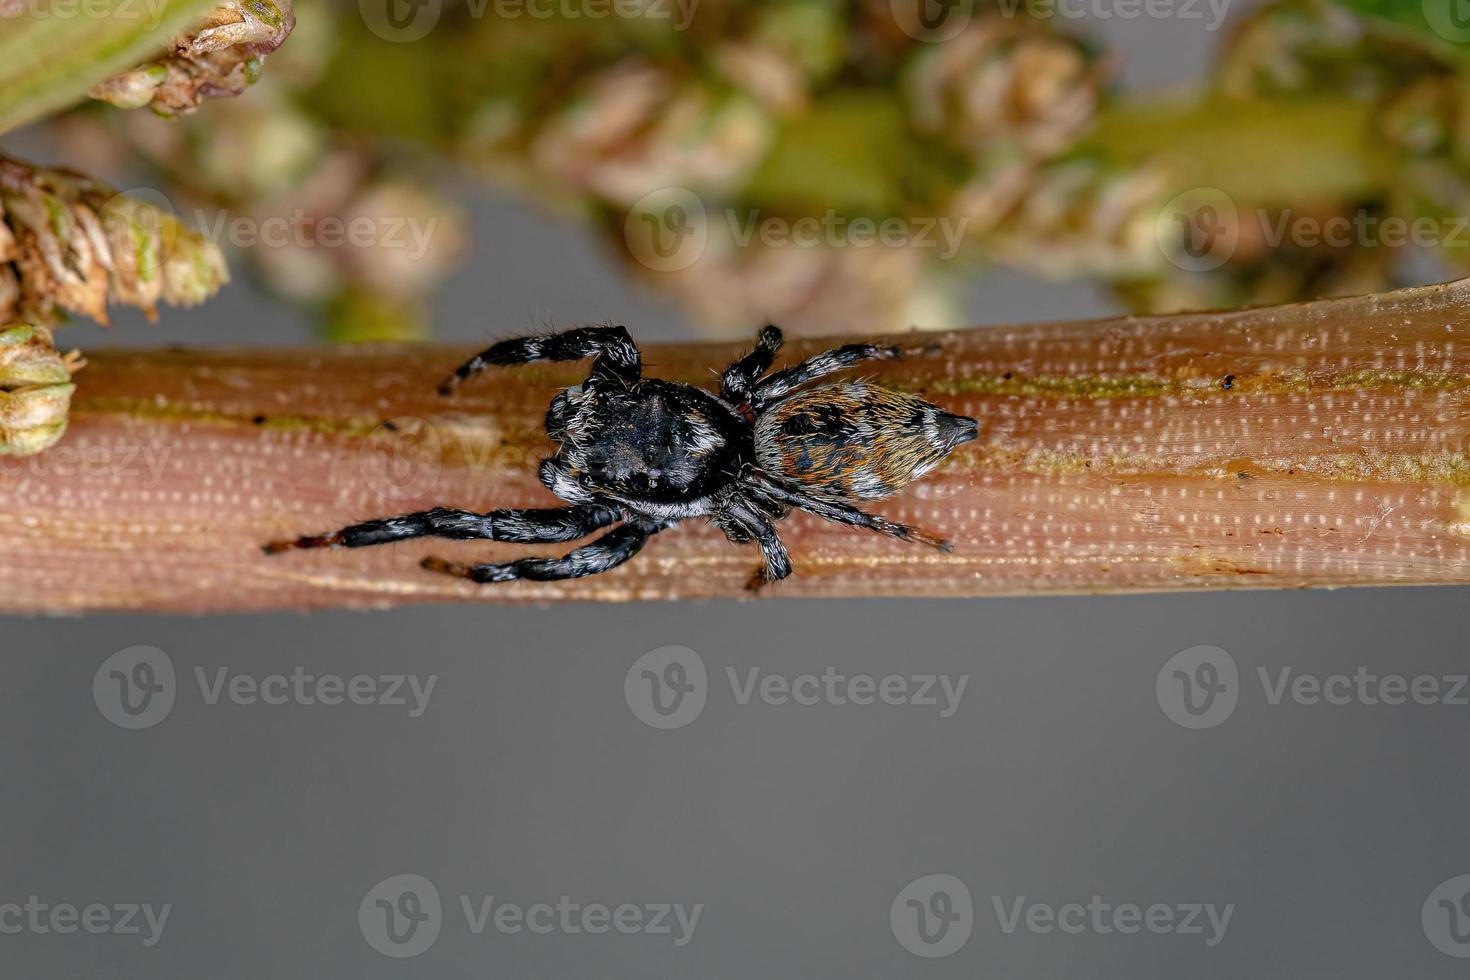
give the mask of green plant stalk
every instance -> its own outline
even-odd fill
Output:
[[[90,15],[96,4],[60,5],[53,16],[37,15],[26,5],[27,12],[4,22],[0,35],[0,134],[41,118],[81,99],[93,85],[148,59],[215,5],[214,0],[163,0],[163,6],[114,0],[103,17]],[[60,9],[72,10],[74,16],[61,16]]]

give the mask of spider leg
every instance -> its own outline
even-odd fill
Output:
[[[546,509],[502,509],[483,514],[460,510],[438,508],[355,524],[329,533],[270,542],[262,549],[269,555],[297,548],[361,547],[426,536],[465,540],[478,539],[526,543],[561,542],[579,539],[616,521],[621,516],[617,511],[604,507],[584,505]]]
[[[727,536],[734,540],[757,541],[762,551],[763,563],[756,571],[747,586],[751,591],[782,580],[792,575],[792,568],[788,551],[778,535],[771,521],[753,502],[740,501],[731,505],[721,516],[720,524],[727,528]]]
[[[819,500],[761,474],[754,474],[752,478],[761,491],[781,503],[811,513],[828,521],[862,528],[902,540],[925,544],[945,552],[953,551],[952,543],[913,527],[871,514],[849,505]]]
[[[594,357],[593,375],[632,384],[641,378],[641,354],[622,325],[580,327],[549,335],[534,335],[498,342],[468,360],[440,385],[438,390],[441,395],[449,395],[463,382],[491,366],[513,366],[539,361],[568,361]]]
[[[758,381],[769,369],[782,343],[782,333],[778,327],[768,324],[761,330],[756,347],[744,356],[727,367],[721,378],[721,398],[735,406],[748,402]]]
[[[465,565],[434,557],[426,557],[420,564],[426,569],[469,579],[478,583],[497,583],[521,579],[537,581],[564,580],[602,573],[623,564],[638,553],[651,535],[662,529],[663,524],[627,523],[616,528],[596,540],[561,557],[551,558],[526,558],[506,563]]]
[[[798,387],[818,378],[864,361],[898,359],[901,355],[900,347],[866,344],[849,344],[818,354],[799,364],[776,373],[755,385],[749,402],[757,411],[770,404],[786,397]]]

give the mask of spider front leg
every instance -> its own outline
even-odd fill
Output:
[[[579,578],[608,571],[626,562],[637,554],[652,535],[663,528],[662,524],[628,523],[616,528],[589,544],[558,558],[527,558],[506,563],[466,565],[435,557],[424,558],[421,563],[424,569],[465,578],[478,583],[496,583],[516,580],[551,581]]]
[[[512,366],[541,361],[569,361],[596,357],[592,374],[632,384],[641,378],[641,354],[622,325],[577,328],[549,335],[536,335],[506,340],[495,344],[469,359],[437,387],[440,395],[449,396],[460,384],[491,366]]]
[[[721,379],[721,398],[733,405],[738,406],[748,402],[758,381],[772,365],[783,341],[782,333],[778,327],[768,324],[760,331],[756,348],[726,368]]]
[[[262,547],[267,554],[277,554],[288,550],[333,547],[361,547],[426,536],[465,540],[479,539],[524,543],[545,543],[577,540],[615,522],[621,516],[616,510],[591,504],[547,509],[505,509],[482,513],[440,508],[360,523],[320,535],[273,541]]]
[[[787,397],[797,388],[815,379],[862,362],[872,360],[892,360],[902,356],[902,350],[895,346],[867,344],[849,344],[818,354],[799,364],[772,375],[755,386],[750,401],[751,406],[758,411],[768,405]]]

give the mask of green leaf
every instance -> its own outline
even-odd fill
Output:
[[[0,133],[53,113],[81,99],[94,84],[140,64],[163,49],[171,38],[187,29],[217,4],[217,0],[91,0],[73,3],[24,2],[11,5],[0,3]]]

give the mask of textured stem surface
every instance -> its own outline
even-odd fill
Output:
[[[768,593],[791,596],[941,596],[1470,582],[1470,285],[1469,281],[1384,295],[1240,312],[994,328],[923,336],[935,349],[869,373],[981,420],[981,435],[903,496],[873,509],[954,538],[948,555],[796,515],[782,524],[797,575]],[[486,374],[446,401],[433,388],[466,352],[441,346],[283,351],[100,353],[78,377],[71,430],[56,448],[33,458],[0,460],[0,545],[9,558],[0,568],[0,608],[25,612],[124,608],[205,611],[397,604],[428,601],[674,598],[741,595],[759,556],[696,521],[660,534],[629,566],[571,583],[476,586],[421,570],[422,555],[484,561],[567,549],[439,540],[264,557],[262,542],[436,505],[475,509],[555,503],[535,480],[535,462],[550,450],[541,427],[545,405],[558,387],[580,381],[585,365],[545,365]],[[646,352],[650,373],[702,384],[737,352],[733,345],[656,347]],[[824,345],[809,341],[786,351],[787,359]]]

